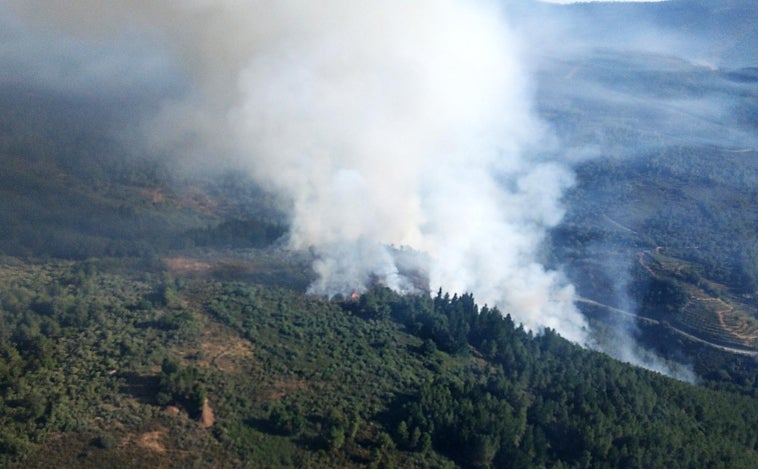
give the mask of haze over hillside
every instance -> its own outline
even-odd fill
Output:
[[[561,203],[566,189],[576,183],[571,171],[589,161],[618,156],[631,166],[649,156],[688,148],[751,152],[755,147],[754,82],[743,65],[755,62],[751,22],[756,10],[745,4],[681,1],[652,4],[576,4],[565,6],[520,2],[505,8],[449,2],[444,6],[391,4],[374,13],[338,3],[318,10],[282,6],[268,12],[229,4],[144,7],[127,1],[114,8],[85,3],[73,8],[56,4],[38,9],[30,2],[8,2],[4,20],[8,36],[6,85],[91,103],[81,109],[122,110],[94,121],[132,153],[165,159],[167,175],[232,169],[249,173],[275,200],[289,227],[288,246],[315,252],[313,294],[360,293],[376,280],[398,291],[414,292],[416,283],[405,272],[424,272],[432,288],[475,293],[481,301],[500,307],[534,330],[549,326],[575,341],[593,345],[591,330],[573,304],[574,283],[585,284],[581,269],[567,269],[575,278],[565,278],[562,261],[554,257],[545,268],[543,243],[547,230],[560,223],[564,212],[583,213],[580,198],[569,199],[576,207]],[[723,262],[755,279],[754,248],[747,239],[733,248],[741,258]],[[628,254],[605,267],[605,271],[626,271],[636,254]],[[608,211],[605,215],[634,231],[646,218],[625,221]],[[84,166],[88,162],[73,150],[58,158]],[[390,244],[426,254],[400,258]],[[593,188],[582,183],[576,194],[592,194]],[[630,295],[623,284],[612,288],[622,297]]]
[[[650,345],[644,335],[649,326],[612,311],[634,312],[649,319],[662,319],[701,338],[719,337],[718,344],[755,347],[753,332],[704,333],[712,320],[716,331],[723,311],[710,307],[729,296],[701,290],[706,282],[721,282],[745,297],[730,296],[729,322],[755,324],[756,248],[752,225],[757,214],[748,200],[755,200],[756,174],[756,82],[754,78],[755,50],[755,28],[750,26],[756,8],[740,3],[725,3],[673,1],[646,5],[587,4],[545,8],[544,12],[558,24],[555,36],[537,39],[542,46],[540,60],[538,106],[560,137],[563,154],[576,162],[577,183],[565,199],[568,212],[563,224],[554,232],[553,242],[580,294],[617,310],[594,311],[623,331],[606,350],[616,357],[661,369],[654,359],[638,357],[632,351],[635,336]],[[650,269],[648,253],[666,253],[665,269]],[[664,312],[665,302],[675,303],[677,294],[690,299]],[[669,269],[689,269],[689,280],[684,280]],[[670,349],[663,354],[688,362],[692,360]],[[673,288],[655,292],[660,282],[674,282]],[[665,295],[666,301],[653,300],[654,295]]]
[[[758,33],[758,6],[738,1],[597,2],[562,5],[542,2],[392,1],[360,6],[341,0],[312,5],[307,2],[51,2],[0,0],[0,181],[0,462],[36,465],[57,454],[65,467],[79,456],[90,465],[136,461],[180,465],[199,453],[208,461],[258,465],[410,465],[488,467],[519,460],[523,466],[702,465],[718,460],[748,467],[755,461],[755,400],[758,387]],[[594,351],[700,386],[678,383],[616,362]]]

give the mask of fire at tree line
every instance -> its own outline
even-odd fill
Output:
[[[282,253],[276,242],[285,230],[267,208],[266,196],[235,174],[210,184],[174,180],[155,162],[103,158],[96,164],[84,157],[56,161],[40,139],[24,143],[25,159],[9,154],[1,173],[3,197],[0,273],[0,457],[3,465],[37,467],[167,466],[309,466],[620,467],[755,467],[758,414],[755,360],[692,344],[660,328],[646,331],[650,345],[666,344],[695,360],[696,386],[619,362],[566,341],[549,329],[535,335],[492,307],[478,306],[471,295],[399,295],[379,286],[356,299],[328,300],[303,294],[312,277],[308,259]],[[558,233],[565,249],[581,245],[592,232],[575,229]],[[199,422],[205,404],[211,409],[215,421],[208,427]],[[204,209],[211,199],[216,201],[212,215]],[[159,200],[151,195],[162,187]]]
[[[510,467],[706,466],[751,467],[756,461],[756,377],[746,358],[724,358],[712,351],[713,370],[696,386],[626,365],[568,342],[549,329],[539,334],[528,332],[493,308],[477,306],[472,295],[399,295],[378,286],[357,299],[329,300],[308,296],[291,288],[225,279],[216,275],[176,276],[145,268],[144,261],[127,258],[34,262],[6,256],[2,264],[2,367],[0,371],[3,464],[9,465],[136,465],[153,463],[179,467],[201,460],[214,465],[282,466],[327,465]],[[205,403],[214,409],[215,422],[207,429],[197,421]],[[145,443],[146,435],[156,435],[153,448]]]
[[[672,59],[604,50],[591,57],[576,56],[545,70],[537,105],[569,149],[581,149],[599,134],[609,139],[602,155],[575,162],[575,185],[562,196],[567,211],[561,223],[545,234],[544,266],[565,270],[586,302],[577,303],[599,343],[615,344],[620,313],[637,312],[647,320],[631,320],[630,337],[652,355],[690,370],[694,383],[679,381],[571,343],[552,330],[529,331],[514,319],[518,313],[479,304],[472,294],[449,294],[432,284],[430,292],[402,296],[376,283],[358,297],[329,299],[304,293],[314,280],[312,253],[284,250],[288,227],[277,200],[239,172],[204,175],[176,174],[174,162],[138,155],[108,137],[133,116],[144,114],[150,105],[67,96],[23,84],[0,85],[0,172],[0,467],[551,467],[562,468],[651,467],[758,468],[758,381],[756,303],[758,244],[754,243],[758,171],[754,149],[739,131],[755,135],[754,69],[717,70]],[[693,103],[711,110],[710,96],[735,113],[701,120]],[[680,135],[682,118],[694,128]],[[668,2],[675,11],[687,2]]]

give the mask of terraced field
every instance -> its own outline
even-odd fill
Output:
[[[727,347],[748,350],[758,350],[758,313],[752,297],[740,297],[731,293],[725,286],[709,281],[697,273],[688,262],[665,255],[660,248],[653,252],[647,251],[639,254],[640,263],[650,275],[659,280],[665,280],[672,283],[686,295],[687,302],[673,314],[664,318],[670,325],[705,341]]]

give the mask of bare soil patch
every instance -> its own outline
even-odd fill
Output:
[[[165,438],[167,432],[164,428],[152,431],[143,433],[137,436],[135,442],[140,448],[159,453],[166,453],[166,448],[161,440]]]
[[[212,409],[209,404],[208,398],[205,398],[202,409],[200,420],[201,426],[204,428],[210,428],[215,422],[215,418],[214,413]]]
[[[171,258],[164,258],[163,261],[167,266],[170,272],[174,274],[178,274],[182,275],[204,273],[208,272],[212,269],[212,265],[208,262],[187,257],[175,257]]]

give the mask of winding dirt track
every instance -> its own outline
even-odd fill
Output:
[[[688,339],[725,352],[758,358],[758,351],[739,349],[721,345],[710,342],[667,324],[666,327],[678,334]],[[658,325],[662,325],[661,321],[654,319],[637,315],[587,298],[575,296],[573,301],[588,304],[602,308],[608,311],[644,322],[649,324]]]

